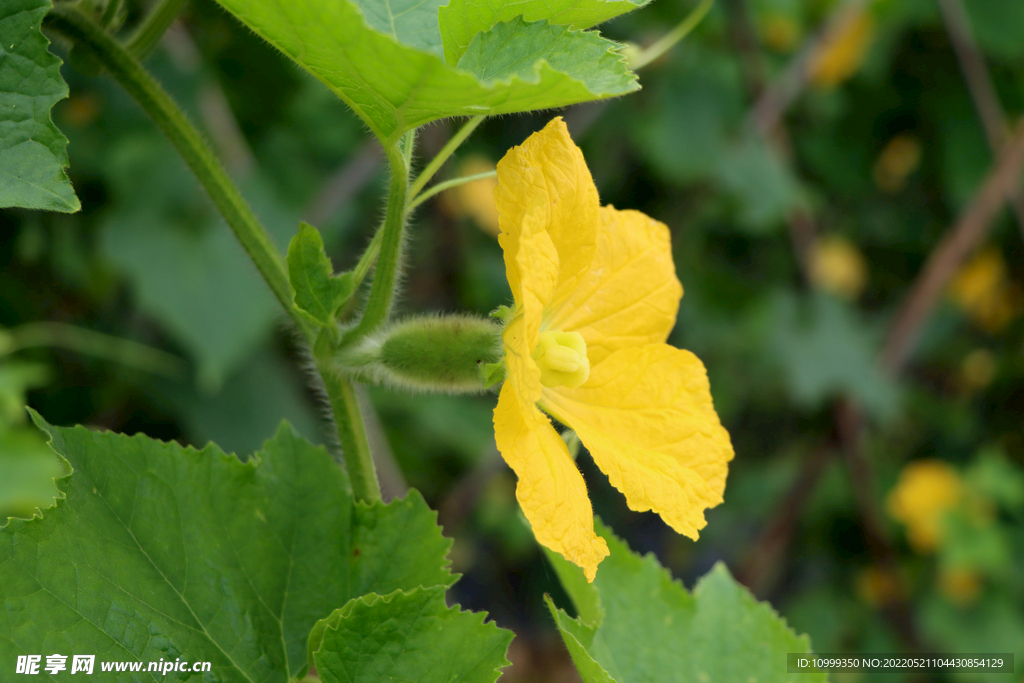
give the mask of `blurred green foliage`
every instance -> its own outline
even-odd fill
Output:
[[[646,212],[671,226],[678,274],[686,290],[672,342],[697,354],[708,368],[715,403],[737,449],[724,497],[697,543],[676,535],[654,515],[631,513],[584,452],[579,458],[598,515],[638,552],[653,551],[688,587],[719,560],[778,609],[818,652],[1013,652],[1024,661],[1024,324],[1019,283],[1024,282],[1024,227],[1009,210],[998,214],[983,245],[999,254],[1002,270],[981,269],[927,319],[906,372],[889,377],[877,365],[882,342],[923,265],[990,172],[994,156],[935,0],[879,0],[861,5],[862,23],[828,59],[806,45],[850,5],[831,0],[720,0],[690,38],[641,72],[639,94],[562,111],[594,174],[603,202]],[[190,377],[167,379],[66,350],[37,347],[0,355],[0,514],[26,515],[47,504],[59,466],[24,419],[25,402],[56,424],[79,423],[250,454],[287,418],[308,438],[321,438],[319,398],[308,386],[306,364],[267,289],[169,144],[109,78],[84,76],[63,66],[72,94],[55,109],[54,121],[69,140],[70,176],[84,210],[74,215],[0,211],[0,327],[10,331],[30,321],[59,321],[148,344],[189,360]],[[216,146],[282,251],[303,218],[320,227],[336,270],[351,268],[381,215],[382,172],[363,125],[330,91],[285,60],[209,0],[194,0],[146,63]],[[380,426],[370,436],[397,464],[383,480],[392,492],[418,487],[454,539],[453,568],[466,576],[454,589],[463,607],[486,610],[518,634],[507,681],[564,680],[566,656],[541,596],[549,592],[561,608],[571,604],[520,520],[512,476],[495,451],[489,418],[495,396],[406,395],[369,390]],[[489,311],[510,301],[499,246],[463,193],[447,192],[421,207],[410,230],[402,311]],[[1024,5],[1016,0],[963,0],[974,40],[1010,122],[1024,109]],[[947,462],[963,485],[960,503],[940,512],[941,541],[928,552],[914,547],[885,504],[908,462]],[[454,178],[462,158],[495,161],[551,118],[545,113],[488,119],[441,175]],[[605,26],[611,38],[649,44],[687,15],[690,3],[662,0]],[[757,105],[805,52],[815,69],[797,73],[801,88],[776,124],[759,133]],[[421,156],[429,160],[455,127],[444,121],[421,130]],[[854,403],[862,420],[852,447],[846,408]],[[128,23],[139,21],[143,3],[128,2]],[[827,251],[825,237],[853,246]],[[985,680],[1022,681],[1020,673]]]

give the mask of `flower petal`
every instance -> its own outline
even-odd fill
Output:
[[[547,317],[548,328],[580,332],[586,341],[591,365],[596,365],[613,352],[623,348],[665,342],[674,326],[683,289],[676,276],[668,227],[638,211],[620,211],[608,206],[600,208],[600,221],[595,256],[585,276],[568,298],[554,305]]]
[[[513,147],[497,165],[498,185],[495,194],[501,232],[499,241],[504,251],[507,277],[515,297],[524,283],[534,276],[533,263],[518,258],[528,217],[535,227],[548,233],[559,257],[559,268],[555,284],[560,292],[571,292],[590,265],[596,248],[599,201],[597,191],[580,150],[572,141],[564,122],[560,117],[554,119],[542,130],[530,136],[521,146]]]
[[[728,463],[734,455],[730,440],[714,409],[704,366],[693,354],[661,343],[615,351],[593,369],[588,383],[577,389],[544,389],[541,407],[574,429],[602,471],[608,475],[612,484],[625,494],[629,507],[636,511],[653,510],[678,532],[696,539],[705,522],[704,510],[722,502]]]
[[[511,257],[505,252],[506,263],[513,263],[517,271],[530,274],[513,291],[516,305],[515,315],[503,332],[507,378],[513,383],[520,398],[531,405],[541,397],[541,372],[531,354],[537,344],[545,306],[552,297],[559,268],[559,256],[548,232],[542,229],[543,223],[536,218],[536,211],[522,217],[516,254]]]
[[[495,436],[499,451],[518,477],[517,498],[539,542],[582,568],[589,581],[593,581],[599,563],[609,552],[606,542],[594,533],[593,514],[583,478],[569,454],[566,445],[545,416],[531,404],[523,404],[515,394],[514,386],[507,382],[502,388],[494,415]]]

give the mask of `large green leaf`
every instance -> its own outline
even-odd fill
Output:
[[[261,451],[244,463],[211,444],[200,451],[148,438],[52,427],[36,416],[37,424],[50,435],[53,448],[74,470],[57,484],[66,497],[40,519],[13,520],[0,531],[0,661],[8,662],[25,653],[96,653],[98,661],[180,659],[211,662],[218,682],[283,682],[306,671],[308,634],[317,620],[365,593],[452,584],[445,557],[449,544],[435,524],[435,515],[415,492],[403,501],[369,506],[353,503],[346,476],[324,449],[308,444],[285,423]],[[113,680],[156,680],[150,673],[136,678],[127,673]]]
[[[319,676],[327,683],[382,683],[394,681],[415,681],[419,683],[494,683],[501,668],[509,664],[505,655],[513,634],[483,621],[484,615],[446,607],[443,586],[406,592],[398,591],[384,597],[373,595],[354,600],[317,624],[310,638],[310,646]]]
[[[596,523],[597,532],[607,540],[611,555],[601,563],[594,584],[587,584],[580,569],[551,552],[547,553],[580,615],[576,620],[547,600],[568,649],[585,683],[673,683],[713,681],[717,683],[756,683],[789,681],[811,683],[827,680],[824,674],[786,674],[786,653],[810,653],[808,637],[796,635],[767,603],[759,603],[746,589],[736,583],[721,563],[697,583],[691,595],[650,555],[639,557],[600,523]],[[599,601],[603,619],[594,604]]]
[[[461,67],[445,61],[437,9],[440,0],[418,3],[412,0],[314,0],[290,0],[286,2],[265,2],[253,0],[217,0],[252,29],[321,80],[347,102],[381,140],[394,141],[407,130],[443,117],[509,113],[549,108],[624,94],[638,89],[635,76],[625,68],[625,59],[617,52],[576,65],[570,74],[557,65],[566,61],[564,54],[576,44],[587,50],[593,49],[592,37],[563,25],[560,40],[538,40],[530,31],[545,33],[548,28],[530,29],[531,24],[518,24],[524,33],[502,49],[502,59],[518,63],[513,76],[486,82]],[[560,13],[572,23],[589,23],[557,4],[544,11],[539,2],[529,6],[533,18],[555,22]],[[613,5],[592,17],[613,15],[634,7],[630,2],[599,3],[588,0],[585,8]],[[462,31],[469,47],[475,36]]]
[[[439,8],[438,17],[445,58],[449,64],[457,64],[475,35],[488,30],[499,22],[509,21],[516,17],[521,17],[528,22],[546,20],[552,24],[568,26],[575,29],[586,29],[647,4],[649,0],[538,0],[452,0]]]
[[[67,141],[50,119],[50,111],[53,105],[68,94],[68,88],[60,74],[60,60],[47,50],[48,42],[39,29],[42,19],[51,5],[50,0],[3,0],[0,4],[0,207],[19,207],[67,212],[79,211],[80,205],[65,172],[68,162],[66,149]]]

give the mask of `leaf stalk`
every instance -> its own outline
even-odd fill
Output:
[[[407,212],[411,212],[422,203],[442,192],[457,186],[479,180],[496,177],[498,172],[495,170],[490,170],[484,172],[460,177],[439,183],[418,195],[410,201],[407,208]]]
[[[703,0],[700,4],[672,30],[643,51],[631,60],[629,66],[634,71],[638,70],[655,61],[667,52],[690,33],[701,21],[709,11],[715,0]]]
[[[478,115],[473,117],[463,125],[419,175],[409,189],[409,196],[416,198],[430,180],[453,153],[485,119],[485,115]]]

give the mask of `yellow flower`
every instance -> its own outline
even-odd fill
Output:
[[[957,506],[963,495],[963,486],[959,475],[952,466],[940,460],[919,460],[910,463],[903,469],[896,486],[889,494],[886,504],[891,516],[907,525],[908,541],[918,552],[927,552],[935,549],[942,537],[944,515]]]
[[[997,333],[1019,315],[1024,307],[1024,294],[1017,283],[1009,280],[1006,265],[1000,252],[992,247],[982,251],[960,269],[950,284],[950,294],[956,304],[984,329],[992,333]]]
[[[728,461],[734,456],[730,440],[714,409],[704,366],[692,353],[665,344],[674,323],[683,289],[675,276],[668,227],[638,212],[600,206],[595,186],[583,158],[559,117],[499,161],[496,197],[507,276],[516,306],[503,334],[507,376],[494,415],[497,446],[518,477],[517,496],[539,542],[583,568],[588,580],[593,580],[598,564],[608,553],[606,542],[594,533],[592,509],[582,477],[559,434],[538,407],[573,429],[632,510],[657,512],[673,529],[694,539],[705,524],[704,510],[722,502]]]
[[[864,10],[857,10],[829,33],[815,51],[808,63],[808,77],[811,83],[819,87],[834,87],[854,74],[860,68],[872,37],[874,22],[870,13]]]
[[[898,576],[888,569],[884,569],[873,565],[860,570],[855,577],[855,587],[857,595],[866,603],[875,607],[884,607],[897,601],[901,598],[903,593],[901,583]]]
[[[810,279],[818,287],[847,299],[854,300],[859,297],[867,282],[867,267],[863,256],[857,247],[848,240],[840,236],[828,236],[817,240],[810,251],[809,268]]]

